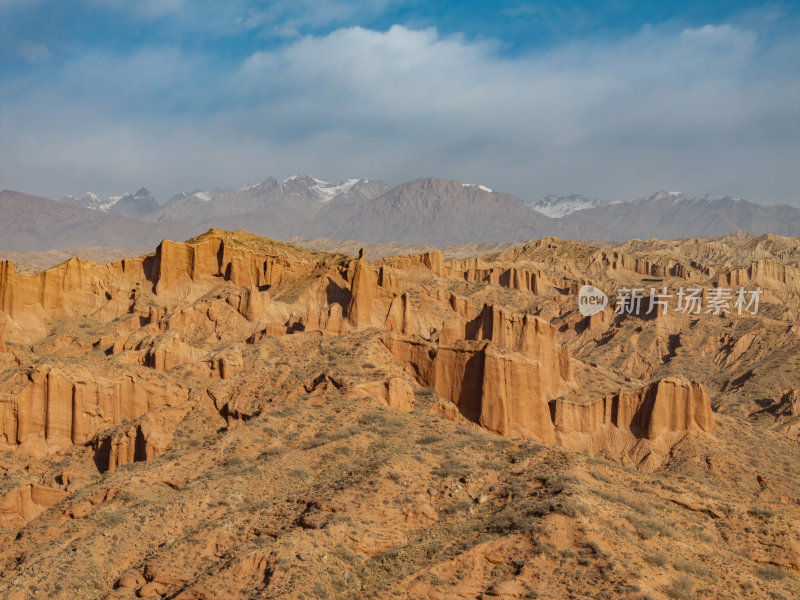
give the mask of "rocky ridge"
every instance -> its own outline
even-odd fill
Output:
[[[476,281],[538,295],[574,293],[576,286],[547,278],[539,271],[489,267],[478,260],[444,262],[439,251],[390,260],[376,269],[361,258],[355,261],[337,255],[322,255],[274,242],[214,230],[186,243],[162,241],[154,255],[100,266],[76,259],[35,275],[19,275],[8,260],[0,266],[0,309],[5,314],[4,337],[16,343],[34,344],[47,335],[48,324],[56,317],[79,317],[107,321],[128,318],[113,340],[101,339],[91,346],[105,345],[112,356],[138,349],[137,362],[163,371],[184,363],[214,364],[202,350],[191,345],[202,329],[228,343],[295,331],[339,334],[372,327],[389,329],[382,341],[399,364],[416,376],[418,384],[432,388],[456,405],[463,415],[493,431],[555,442],[555,434],[546,403],[564,394],[571,380],[570,356],[559,349],[555,328],[541,318],[515,313],[488,303],[479,308],[454,296],[421,298],[418,307],[399,283],[404,275]],[[6,404],[10,412],[3,425],[5,443],[31,448],[43,445],[57,449],[69,443],[84,443],[88,437],[125,417],[134,418],[168,404],[152,396],[174,399],[181,396],[166,388],[160,395],[139,384],[136,376],[116,392],[96,387],[85,389],[56,372],[40,369],[27,373],[28,383]],[[283,285],[303,288],[292,303],[273,300],[270,290]],[[232,286],[224,299],[205,299],[218,277]],[[114,415],[110,420],[95,422],[87,433],[82,426],[87,414]],[[649,432],[665,429],[661,421],[638,424]],[[695,425],[691,419],[666,428],[686,430]],[[669,407],[651,416],[669,421]],[[84,406],[83,397],[94,398],[95,404]],[[630,266],[652,274],[648,266]],[[161,334],[173,333],[167,342]],[[710,428],[710,418],[701,427]]]

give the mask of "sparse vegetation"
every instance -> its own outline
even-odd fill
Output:
[[[303,265],[280,264],[284,279],[269,284],[232,281],[219,274],[191,281],[197,289],[166,306],[147,279],[132,291],[133,314],[49,324],[49,335],[28,345],[13,344],[19,360],[2,372],[4,391],[45,375],[32,372],[41,365],[81,377],[64,378],[66,422],[56,430],[115,420],[98,438],[57,451],[43,457],[0,449],[0,548],[1,596],[13,580],[34,596],[76,599],[136,595],[145,584],[164,585],[163,598],[187,593],[216,597],[352,598],[441,596],[638,598],[791,597],[800,595],[797,573],[785,567],[800,515],[789,499],[800,497],[795,469],[800,453],[779,428],[774,387],[800,388],[792,370],[781,370],[800,349],[776,310],[773,323],[728,321],[616,319],[605,331],[576,331],[576,316],[557,289],[548,297],[483,281],[397,275],[399,289],[408,291],[417,333],[406,335],[376,327],[353,327],[349,319],[353,265],[348,258],[309,254],[279,244],[270,260],[297,251]],[[716,409],[713,431],[676,431],[652,439],[648,431],[609,423],[631,407],[612,402],[594,413],[583,406],[566,420],[587,431],[557,432],[561,445],[541,443],[515,422],[502,434],[482,428],[493,416],[484,404],[493,398],[484,381],[453,379],[452,400],[418,384],[428,382],[447,395],[449,369],[431,368],[431,353],[493,351],[509,361],[503,400],[492,408],[524,421],[532,394],[519,407],[511,405],[519,368],[536,360],[490,337],[437,345],[432,328],[447,319],[460,323],[488,303],[516,315],[503,323],[513,330],[523,312],[555,324],[559,342],[570,347],[575,384],[563,383],[562,399],[580,404],[638,389],[666,376],[685,375],[701,379]],[[554,273],[539,280],[584,277],[583,266],[558,254],[566,242],[554,240],[550,249],[527,248]],[[156,369],[147,354],[155,341],[169,338],[178,331],[179,364]],[[721,366],[732,343],[749,333],[761,336],[734,367]],[[50,507],[29,518],[6,508],[53,495]],[[108,380],[108,405],[72,408],[97,396],[90,382]],[[147,420],[123,403],[125,393],[152,408]],[[623,250],[643,260],[657,242],[644,241]],[[640,282],[639,273],[609,274],[614,285]],[[323,321],[342,308],[341,328],[323,331]],[[544,267],[520,257],[516,267],[534,274]],[[383,287],[373,304],[389,303],[394,292]],[[597,258],[606,249],[581,247],[587,261]],[[389,348],[398,339],[408,344],[406,356]],[[602,419],[602,436],[589,432],[593,418]],[[232,356],[223,378],[218,356]],[[671,259],[681,242],[663,242]],[[100,472],[113,451],[116,468]],[[507,269],[507,257],[487,267]],[[47,394],[59,393],[55,374]],[[130,382],[143,387],[115,394]],[[402,383],[388,397],[390,380]]]
[[[670,585],[664,589],[664,593],[670,598],[674,600],[689,600],[694,598],[695,585],[691,578],[685,576],[681,576]]]

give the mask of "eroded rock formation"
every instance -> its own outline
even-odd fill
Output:
[[[431,387],[441,396],[454,403],[465,417],[501,434],[538,438],[549,443],[555,440],[546,402],[562,393],[568,388],[569,359],[562,358],[552,328],[534,317],[505,312],[488,305],[475,321],[465,325],[467,330],[460,336],[455,328],[444,329],[438,343],[427,342],[417,337],[388,334],[381,339],[398,363],[423,386]]]
[[[4,494],[0,499],[0,527],[11,528],[20,526],[30,521],[58,500],[66,496],[66,491],[32,483],[26,483]]]
[[[561,399],[551,402],[551,411],[556,429],[561,434],[600,432],[605,425],[612,425],[617,428],[630,430],[633,435],[640,438],[655,439],[665,432],[684,431],[710,431],[713,426],[713,418],[708,395],[700,383],[682,378],[666,378],[634,391],[624,391],[589,402],[581,403]]]
[[[459,417],[503,435],[530,437],[551,443],[575,434],[593,435],[608,425],[651,441],[666,432],[707,431],[711,426],[708,396],[698,384],[657,376],[660,366],[675,358],[688,325],[678,317],[659,315],[646,322],[651,332],[635,332],[626,340],[624,370],[653,384],[638,389],[618,384],[601,399],[578,398],[586,378],[608,379],[596,366],[573,358],[590,345],[600,348],[642,314],[618,319],[612,307],[583,319],[570,303],[579,286],[600,274],[628,282],[630,277],[691,279],[707,274],[709,269],[677,257],[642,257],[644,243],[626,245],[624,249],[587,248],[553,238],[488,257],[444,261],[440,251],[386,258],[373,265],[363,259],[308,251],[246,234],[213,230],[184,243],[163,240],[153,255],[101,265],[75,259],[36,275],[19,275],[8,261],[0,266],[0,353],[6,339],[63,354],[92,348],[107,355],[113,376],[59,363],[28,365],[25,377],[8,375],[0,438],[7,447],[19,446],[37,455],[94,439],[105,429],[116,433],[96,443],[108,446],[106,468],[161,450],[158,441],[141,445],[141,425],[116,430],[121,423],[169,407],[189,403],[192,385],[199,398],[219,380],[231,383],[215,390],[230,400],[250,366],[245,349],[281,336],[380,335],[391,363],[453,404]],[[414,402],[410,379],[390,375],[360,383],[364,392],[391,407],[409,411]],[[762,259],[748,269],[728,270],[725,282],[796,285],[793,267]],[[74,319],[85,328],[100,328],[95,341],[69,342],[52,327],[57,320]],[[753,334],[730,336],[730,351],[716,361],[724,369],[746,362]],[[513,308],[507,304],[512,297],[523,303],[547,301],[542,308]],[[192,383],[175,385],[176,376]]]
[[[800,444],[800,390],[788,390],[781,398],[774,410],[775,417],[774,428],[781,432],[786,438],[795,443]]]
[[[658,262],[619,251],[601,251],[592,258],[594,264],[604,271],[617,272],[623,272],[655,278],[675,277],[687,280],[695,279],[692,270],[682,263],[669,259]]]
[[[793,479],[798,428],[798,309],[765,297],[762,315],[615,314],[613,307],[585,319],[578,310],[575,290],[590,282],[612,295],[620,288],[682,285],[712,286],[722,274],[763,257],[794,264],[798,244],[764,240],[752,256],[727,260],[722,242],[633,242],[612,249],[549,239],[475,259],[445,262],[437,251],[377,261],[314,252],[240,233],[213,231],[185,243],[165,242],[154,255],[114,265],[65,264],[48,273],[24,277],[5,268],[0,332],[0,456],[0,593],[15,597],[321,597],[398,594],[413,597],[599,594],[647,571],[665,545],[712,570],[720,562],[707,560],[722,548],[738,568],[715,571],[724,585],[702,576],[712,595],[755,581],[785,593],[793,579],[763,579],[754,568],[797,569],[797,482]],[[660,597],[669,581],[637,576],[641,593]],[[754,455],[742,448],[778,448],[780,460]],[[565,587],[555,581],[566,566],[577,571]],[[657,509],[667,531],[648,517],[646,507]],[[469,546],[476,530],[493,532]],[[609,568],[632,560],[630,572]],[[542,527],[543,536],[529,536],[529,526]]]
[[[188,403],[189,389],[156,377],[119,372],[113,379],[81,367],[73,367],[68,370],[63,366],[45,364],[34,368],[24,375],[8,379],[3,383],[7,396],[2,399],[0,419],[0,444],[6,447],[19,446],[22,451],[34,455],[42,455],[71,445],[85,443],[98,432],[121,422],[125,419],[132,420],[152,410]]]
[[[372,327],[376,318],[375,309],[376,291],[378,284],[378,277],[362,256],[356,263],[352,283],[351,292],[352,296],[347,313],[350,324],[357,328]]]
[[[800,294],[800,269],[782,263],[771,259],[762,259],[752,263],[749,267],[730,270],[722,275],[719,279],[718,284],[735,290],[741,287],[750,290],[760,287],[765,295],[765,299],[778,299],[786,301],[790,299],[796,299]]]
[[[165,453],[171,444],[173,437],[173,429],[177,423],[189,411],[189,406],[185,405],[173,409],[148,412],[134,422],[124,424],[107,431],[91,440],[95,463],[100,471],[114,471],[117,467],[128,463],[149,460]]]
[[[353,392],[356,394],[365,394],[385,403],[388,407],[401,412],[409,412],[413,409],[414,401],[414,394],[412,384],[406,379],[399,377],[393,377],[383,381],[376,381],[358,385]]]

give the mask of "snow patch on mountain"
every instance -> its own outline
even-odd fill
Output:
[[[472,187],[477,188],[483,191],[490,193],[494,191],[490,188],[486,186],[478,184],[462,183],[463,187]]]
[[[100,199],[94,192],[85,192],[80,198],[76,198],[72,195],[68,195],[61,199],[61,201],[85,208],[107,212],[118,202],[122,199],[123,196],[112,196],[105,199]]]
[[[599,199],[590,199],[579,194],[573,194],[568,196],[548,195],[536,201],[526,201],[526,204],[531,208],[551,218],[559,218],[579,211],[597,207],[607,204]]]
[[[110,196],[104,201],[98,204],[97,209],[103,211],[108,211],[120,201],[125,196]]]
[[[305,183],[309,192],[315,196],[320,203],[327,203],[340,195],[350,192],[354,186],[362,182],[368,182],[371,180],[365,179],[349,179],[341,181],[337,183],[332,183],[312,177],[312,176],[300,174],[296,174],[280,182],[282,187],[295,186],[299,183]]]
[[[349,179],[337,184],[333,184],[315,179],[315,185],[310,188],[312,192],[318,196],[320,200],[318,201],[325,203],[329,202],[337,196],[348,192],[361,180],[357,179]]]
[[[141,188],[133,194],[127,193],[123,195],[109,196],[104,199],[99,198],[94,192],[87,192],[79,198],[69,195],[65,197],[60,201],[76,205],[81,207],[108,213],[114,213],[129,217],[136,218],[154,209],[158,206],[157,202],[146,188]]]
[[[247,184],[236,189],[236,193],[242,192],[246,192],[251,191],[260,187],[264,185],[263,181],[262,183],[253,183]]]

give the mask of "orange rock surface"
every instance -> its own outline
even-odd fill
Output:
[[[163,241],[152,255],[101,265],[74,259],[38,274],[19,274],[10,262],[0,264],[0,596],[72,598],[452,598],[597,597],[611,590],[620,597],[672,597],[681,590],[708,590],[708,597],[761,588],[791,598],[800,564],[800,492],[794,467],[800,459],[800,328],[796,294],[797,244],[778,239],[649,240],[602,247],[549,238],[485,256],[445,260],[438,250],[371,261],[342,254],[317,252],[239,232],[213,230],[185,242]],[[760,314],[679,314],[673,297],[667,314],[613,309],[620,288],[709,287],[720,284],[765,289]],[[606,309],[587,318],[579,313],[576,295],[582,285],[593,284],[610,296]],[[676,579],[679,570],[694,577],[692,587]]]
[[[710,431],[714,424],[708,395],[700,383],[680,378],[664,378],[633,392],[622,392],[590,402],[580,403],[558,400],[554,401],[552,411],[556,430],[565,433],[592,433],[600,431],[603,426],[609,424],[629,430],[636,436],[653,440],[666,431]]]

